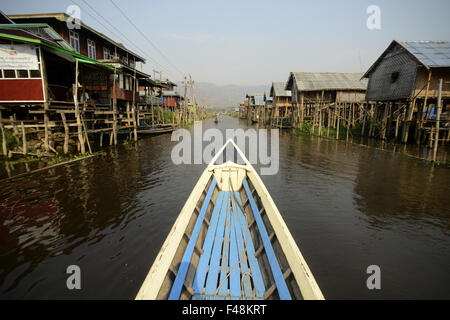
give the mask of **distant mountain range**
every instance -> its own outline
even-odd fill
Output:
[[[269,94],[270,84],[264,85],[251,86],[229,85],[220,85],[204,82],[194,82],[194,92],[197,100],[200,105],[206,105],[208,109],[228,109],[234,107],[238,107],[240,102],[244,100],[247,93],[264,93]],[[179,81],[176,91],[183,95],[184,93],[184,83]],[[190,93],[189,88],[188,90],[188,96]]]

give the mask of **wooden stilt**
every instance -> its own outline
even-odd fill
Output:
[[[385,103],[384,106],[384,113],[382,126],[381,139],[384,140],[386,139],[386,130],[387,126],[388,108],[388,103]]]
[[[63,122],[64,130],[64,142],[63,153],[66,154],[68,153],[69,132],[69,128],[67,124],[66,117],[64,111],[63,113],[62,111],[61,116]]]
[[[423,128],[424,119],[425,115],[425,111],[427,106],[427,102],[429,93],[429,89],[431,81],[432,74],[432,70],[430,69],[428,76],[426,92],[425,91],[425,96],[423,105],[419,115],[418,116],[415,134],[416,142],[418,144],[420,144]]]
[[[23,120],[21,123],[22,135],[22,147],[23,155],[27,155],[28,151],[27,141],[26,136],[26,131]]]
[[[2,139],[2,151],[4,156],[6,157],[8,154],[7,146],[6,142],[6,138],[4,126],[2,121],[2,114],[0,110],[0,127]]]
[[[346,141],[350,140],[349,139],[349,132],[350,124],[351,110],[351,106],[349,106],[348,110],[345,110],[348,112],[345,112],[347,115],[345,119],[346,121]],[[347,104],[344,105],[347,106]],[[345,106],[344,108],[346,109]]]
[[[413,112],[416,101],[414,98],[414,101],[411,103],[409,103],[409,106],[406,114],[404,124],[403,122],[402,139],[402,143],[407,143],[409,134],[410,122],[412,119]]]
[[[366,120],[367,114],[366,109],[366,105],[365,107],[364,103],[361,109],[361,112],[363,112],[363,124],[361,134],[361,135],[363,138],[365,134]]]
[[[435,138],[433,148],[433,162],[435,162],[437,158],[437,153],[439,141],[440,120],[441,111],[442,107],[442,89],[443,79],[439,79],[438,94],[438,98],[436,114]]]
[[[395,139],[396,141],[398,137],[399,123],[401,114],[400,112],[401,106],[400,103],[397,109],[397,112],[395,128]]]
[[[73,96],[75,107],[75,114],[77,122],[78,134],[78,138],[80,145],[80,151],[83,155],[86,151],[85,148],[85,144],[83,136],[83,130],[81,120],[81,114],[78,99],[78,83],[79,67],[79,63],[78,59],[76,59],[76,63],[75,82],[73,92]]]
[[[336,140],[340,139],[339,138],[339,126],[341,122],[341,110],[340,105],[336,105],[336,113],[337,123],[336,128],[337,126],[336,133]]]

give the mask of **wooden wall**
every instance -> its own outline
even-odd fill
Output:
[[[414,88],[415,88],[415,82],[418,63],[405,49],[397,45],[388,53],[372,72],[369,79],[366,95],[366,101],[392,101],[406,99],[410,98]]]

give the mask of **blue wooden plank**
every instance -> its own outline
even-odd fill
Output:
[[[213,250],[211,256],[209,270],[206,281],[205,290],[205,295],[211,298],[216,292],[219,273],[220,258],[221,256],[223,239],[225,226],[225,222],[227,214],[227,210],[230,193],[225,191],[220,213],[219,220],[215,237],[214,242]]]
[[[258,261],[255,256],[255,252],[254,245],[250,232],[249,231],[248,238],[248,242],[247,249],[248,259],[252,275],[253,282],[254,284],[255,294],[257,298],[262,298],[265,292],[265,288],[264,283]],[[248,231],[247,222],[245,217],[241,212],[241,229],[244,235]],[[242,201],[239,193],[237,191],[235,194],[238,201],[242,205]],[[239,207],[237,211],[242,212]]]
[[[190,263],[197,239],[208,207],[214,190],[216,186],[216,181],[214,177],[212,180],[206,196],[204,200],[199,214],[189,241],[184,253],[182,260],[178,269],[178,272],[174,282],[168,299],[171,300],[178,300],[180,296],[183,284],[185,280],[188,269],[189,269]]]
[[[274,252],[266,229],[256,204],[253,198],[248,184],[245,178],[243,184],[247,195],[249,199],[249,202],[263,242],[264,247],[272,272],[279,295],[281,300],[290,300],[292,299],[288,289],[276,257]]]
[[[247,273],[251,271],[250,270],[247,263],[247,255],[245,245],[248,240],[249,233],[242,235],[241,224],[241,216],[242,214],[239,209],[234,199],[233,200],[233,218],[235,222],[235,231],[237,242],[239,259],[240,261],[240,280],[244,287],[244,292],[245,296],[241,298],[252,298],[252,291],[250,279],[250,275]]]
[[[202,293],[204,288],[208,265],[209,263],[214,240],[218,222],[223,199],[223,192],[219,192],[217,197],[211,218],[210,225],[207,232],[202,249],[203,249],[203,254],[201,255],[194,279],[193,285],[193,289],[195,293]]]
[[[227,276],[229,272],[229,258],[230,236],[230,231],[231,213],[227,207],[227,214],[225,226],[225,231],[223,247],[221,269],[219,283],[220,287],[218,293],[220,299],[224,299],[228,294],[228,290],[229,286],[228,287],[229,280]]]
[[[230,228],[230,268],[231,273],[229,279],[230,293],[231,299],[236,300],[241,296],[240,271],[240,268],[238,264],[239,263],[237,242],[235,231],[234,233],[236,223],[234,219],[231,219]]]

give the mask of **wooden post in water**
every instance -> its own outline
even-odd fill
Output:
[[[6,157],[8,154],[5,131],[3,123],[1,109],[0,111],[0,127],[2,138],[2,147],[3,155]]]
[[[340,106],[337,102],[336,104],[336,115],[337,123],[336,128],[337,126],[336,131],[336,140],[340,139],[339,138],[340,122],[341,118],[340,120],[340,115],[341,111]]]
[[[399,123],[401,114],[400,111],[402,109],[402,105],[400,103],[397,108],[397,112],[395,128],[395,140],[397,140],[398,136]]]
[[[367,114],[365,105],[363,103],[361,110],[363,113],[363,124],[361,134],[362,138],[363,137],[365,133],[366,121]]]
[[[421,119],[418,119],[416,127],[416,134],[415,136],[417,145],[418,144],[420,144],[421,138],[423,131],[423,127],[425,112],[429,93],[429,89],[431,81],[432,73],[432,72],[431,68],[428,75],[427,86],[424,101],[419,117]]]
[[[49,117],[48,119],[49,99],[48,81],[47,77],[46,62],[44,57],[42,53],[42,49],[40,48],[39,48],[39,55],[40,59],[44,90],[43,89],[44,95],[44,128],[45,132],[44,141],[44,147],[47,152],[49,151],[49,143],[48,139],[49,134],[48,129],[49,131],[48,125]]]
[[[21,123],[22,137],[22,147],[23,155],[26,155],[28,152],[27,142],[26,135],[26,131],[23,120]]]
[[[64,112],[61,112],[61,116],[63,123],[65,135],[64,133],[64,145],[63,150],[64,154],[67,154],[68,152],[69,133],[69,128],[67,124],[66,117]]]
[[[438,100],[436,114],[436,121],[435,138],[433,148],[433,162],[435,162],[437,157],[437,153],[439,141],[440,120],[441,111],[442,107],[442,89],[443,79],[439,79],[438,96]]]
[[[410,121],[412,120],[413,113],[416,102],[416,99],[414,99],[412,103],[410,101],[409,105],[405,118],[405,120],[403,124],[402,135],[402,143],[407,143],[408,139],[410,125]]]
[[[110,146],[112,141],[115,144],[113,145],[117,145],[117,107],[116,88],[116,78],[115,80],[116,70],[117,70],[115,67],[114,72],[113,91],[113,102],[112,100],[113,106],[113,123],[112,130],[113,128],[112,137],[114,139],[110,139]]]
[[[89,152],[91,154],[92,154],[92,150],[91,148],[87,130],[86,123],[83,116],[81,114],[82,126],[83,124],[84,134],[85,140],[88,146]]]
[[[375,129],[375,122],[377,114],[377,107],[378,103],[376,102],[375,101],[375,106],[372,111],[371,116],[371,121],[369,129],[369,137],[373,137]]]
[[[346,116],[345,118],[346,122],[346,141],[350,140],[349,139],[349,130],[350,126],[351,110],[351,106],[349,106],[348,111],[349,112],[345,112]],[[347,104],[343,104],[346,106],[347,106]]]
[[[382,126],[381,139],[384,140],[386,139],[387,120],[388,114],[388,103],[385,103],[384,106],[384,113]]]
[[[78,138],[80,145],[80,150],[83,155],[86,152],[85,148],[85,144],[82,131],[81,115],[79,106],[78,97],[78,82],[79,66],[79,62],[77,58],[76,60],[75,82],[73,90],[73,97],[75,108],[75,114],[77,122],[78,134]],[[44,120],[46,116],[44,113]]]
[[[154,114],[153,97],[153,91],[151,87],[150,89],[150,97],[151,113],[151,117],[152,129],[154,126]]]
[[[134,75],[133,80],[134,80],[133,84],[133,88],[132,107],[132,111],[134,127],[133,131],[134,133],[134,139],[135,143],[138,139],[137,130],[138,125],[137,121],[137,117],[136,98],[136,91],[137,87],[136,78],[136,68],[134,63]]]

